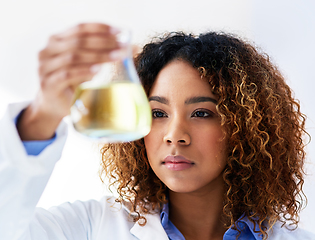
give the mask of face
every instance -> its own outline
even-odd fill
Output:
[[[153,119],[151,131],[144,139],[148,158],[151,167],[157,176],[171,191],[184,193],[206,190],[223,185],[222,174],[226,164],[226,144],[223,138],[223,132],[220,123],[220,118],[217,113],[216,108],[217,97],[211,92],[209,84],[207,80],[201,78],[197,70],[187,63],[179,60],[170,63],[162,69],[158,75],[150,93],[149,98]]]

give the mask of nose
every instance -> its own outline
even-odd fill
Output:
[[[191,144],[191,138],[189,132],[188,134],[188,129],[184,121],[180,119],[174,119],[172,120],[171,120],[167,128],[167,131],[163,138],[163,141],[168,144],[173,144],[178,145],[187,146]]]

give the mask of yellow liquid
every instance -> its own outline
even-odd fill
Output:
[[[126,141],[132,141],[143,137],[149,133],[151,126],[152,119],[151,114],[151,110],[145,93],[141,85],[128,82],[117,82],[102,87],[92,88],[85,88],[79,87],[76,92],[76,96],[75,101],[71,109],[71,116],[75,129],[79,132],[89,137],[96,138],[106,138],[109,142]]]

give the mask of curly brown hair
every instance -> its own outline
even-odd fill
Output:
[[[299,221],[299,213],[306,200],[302,190],[304,174],[303,169],[305,154],[304,148],[305,124],[305,116],[301,113],[299,104],[293,97],[292,91],[277,68],[265,53],[260,53],[253,45],[235,36],[224,33],[211,32],[197,36],[178,32],[165,35],[144,46],[143,50],[135,59],[137,71],[148,96],[157,75],[164,66],[174,59],[184,60],[200,71],[201,76],[209,80],[209,86],[218,98],[217,108],[227,140],[228,152],[227,164],[223,176],[226,188],[223,212],[228,221],[227,227],[235,226],[236,221],[242,216],[246,216],[251,221],[258,226],[263,236],[267,238],[267,227],[273,226],[276,221],[296,227]],[[106,145],[102,148],[102,176],[110,176],[111,184],[115,186],[119,195],[117,201],[131,201],[134,211],[138,213],[136,220],[143,219],[142,213],[148,212],[152,209],[160,209],[167,200],[167,187],[159,180],[150,167],[147,157],[143,138],[134,142],[110,144]]]

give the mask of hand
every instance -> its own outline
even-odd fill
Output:
[[[98,63],[119,59],[125,50],[125,46],[116,40],[116,35],[119,31],[113,27],[103,24],[91,23],[81,24],[60,34],[53,35],[49,40],[47,46],[39,54],[39,74],[41,82],[39,91],[36,98],[20,117],[17,125],[20,136],[22,140],[39,140],[48,139],[52,137],[62,118],[69,114],[70,108],[73,100],[76,87],[83,82],[91,79],[97,70]]]

